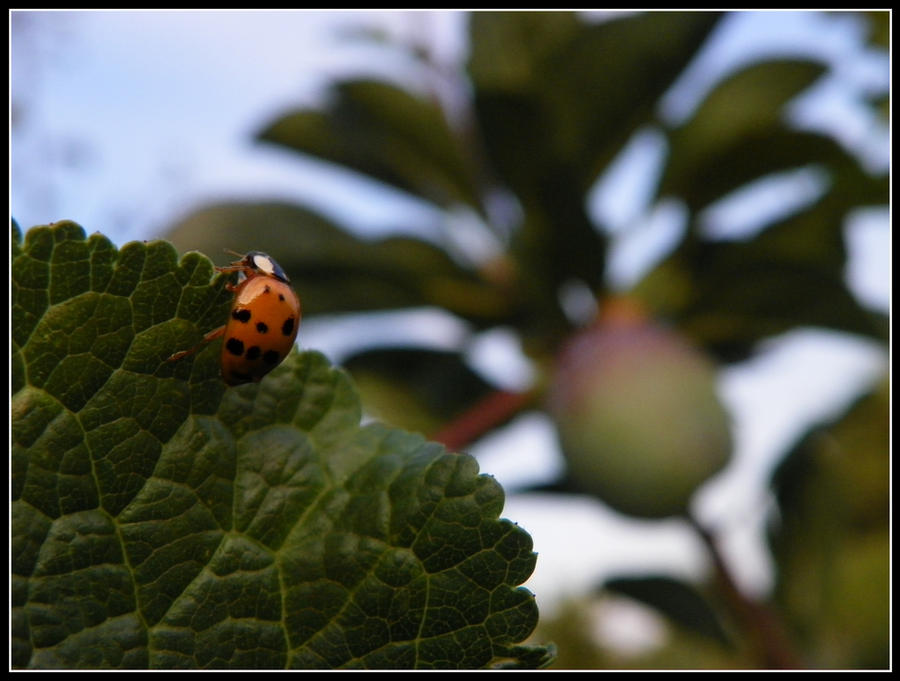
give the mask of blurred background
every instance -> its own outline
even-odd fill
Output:
[[[532,534],[539,562],[529,583],[543,615],[535,638],[558,643],[558,667],[760,667],[883,668],[889,666],[889,324],[890,300],[889,12],[588,13],[338,12],[14,12],[10,13],[10,209],[21,228],[69,218],[121,245],[131,240],[170,239],[180,251],[197,249],[223,264],[224,249],[269,251],[290,274],[305,307],[298,344],[321,351],[352,372],[370,415],[471,452],[508,492],[504,514]],[[631,394],[637,409],[620,417],[650,434],[664,461],[636,469],[641,443],[617,470],[585,468],[617,437],[593,410]],[[692,405],[694,380],[704,397],[706,374],[712,375],[713,411],[690,408],[688,420],[648,403]],[[678,450],[683,424],[698,413],[703,437]],[[653,370],[643,393],[622,354]],[[654,505],[685,476],[673,506]],[[661,492],[652,473],[675,461]],[[728,424],[721,438],[707,436],[723,413]],[[576,371],[557,370],[563,355]]]

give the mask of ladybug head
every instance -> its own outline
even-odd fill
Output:
[[[271,276],[286,283],[290,283],[288,278],[281,266],[270,256],[265,253],[258,251],[249,251],[243,258],[241,264],[263,275]]]

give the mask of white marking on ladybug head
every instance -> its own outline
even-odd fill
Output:
[[[267,256],[260,254],[253,255],[253,264],[256,269],[268,275],[274,275],[276,267],[272,259]]]

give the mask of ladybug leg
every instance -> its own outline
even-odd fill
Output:
[[[239,272],[243,272],[247,275],[248,271],[252,272],[253,271],[241,264],[235,264],[223,267],[215,266],[214,268],[217,272],[224,273],[237,271]],[[225,289],[230,292],[234,293],[240,288],[241,284],[234,284],[230,282],[226,282]]]
[[[207,333],[197,345],[190,349],[177,352],[173,354],[164,361],[168,362],[173,362],[195,353],[208,343],[223,335],[225,331],[225,326],[222,326]]]
[[[215,271],[223,273],[226,272],[242,271],[247,272],[253,272],[252,268],[247,267],[247,266],[240,263],[235,263],[235,264],[219,267],[221,266],[214,266]]]

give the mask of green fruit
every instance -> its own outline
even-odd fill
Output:
[[[640,517],[658,518],[684,513],[696,488],[725,465],[732,449],[729,417],[716,395],[716,370],[711,360],[670,329],[632,317],[625,319],[608,319],[577,334],[562,351],[550,385],[548,409],[554,420],[573,484],[584,491],[595,494],[614,509]]]

